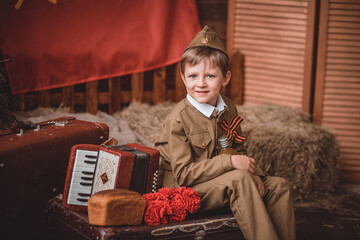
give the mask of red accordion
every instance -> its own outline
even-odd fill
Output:
[[[74,145],[71,150],[65,183],[62,204],[68,208],[74,210],[87,211],[87,200],[96,192],[109,189],[121,188],[133,190],[143,194],[156,190],[156,185],[160,154],[158,150],[135,143],[118,146],[114,146],[83,144]]]

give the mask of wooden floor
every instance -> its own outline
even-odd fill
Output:
[[[355,187],[355,192],[351,192],[354,194],[346,194],[344,197],[336,196],[339,200],[336,201],[333,207],[323,206],[305,206],[296,208],[296,220],[297,240],[360,240],[360,185]]]

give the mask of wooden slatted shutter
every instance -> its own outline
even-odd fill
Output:
[[[315,92],[314,121],[323,126],[335,129],[338,136],[338,140],[340,144],[341,164],[341,173],[340,180],[344,182],[360,183],[360,1],[356,0],[328,0],[321,1],[320,10],[319,35],[317,68]]]
[[[243,104],[271,103],[280,104],[300,108],[304,111],[310,113],[312,86],[311,82],[312,74],[314,39],[315,5],[315,0],[301,0],[297,1],[279,0],[229,0],[228,11],[227,47],[230,57],[235,51],[240,51],[243,56],[244,66],[244,75]]]

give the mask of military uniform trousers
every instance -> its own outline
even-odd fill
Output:
[[[294,206],[291,186],[286,179],[279,177],[266,177],[264,181],[265,196],[262,198],[259,192],[256,180],[251,173],[244,170],[232,170],[221,175],[213,179],[191,187],[199,193],[201,197],[201,211],[210,211],[231,205],[230,207],[244,236],[248,240],[292,240],[296,239]]]

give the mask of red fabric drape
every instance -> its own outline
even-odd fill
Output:
[[[10,59],[6,64],[13,94],[59,87],[116,76],[145,71],[177,62],[181,58],[182,52],[200,29],[195,0],[102,0],[17,0],[0,2],[0,45],[4,58]]]

